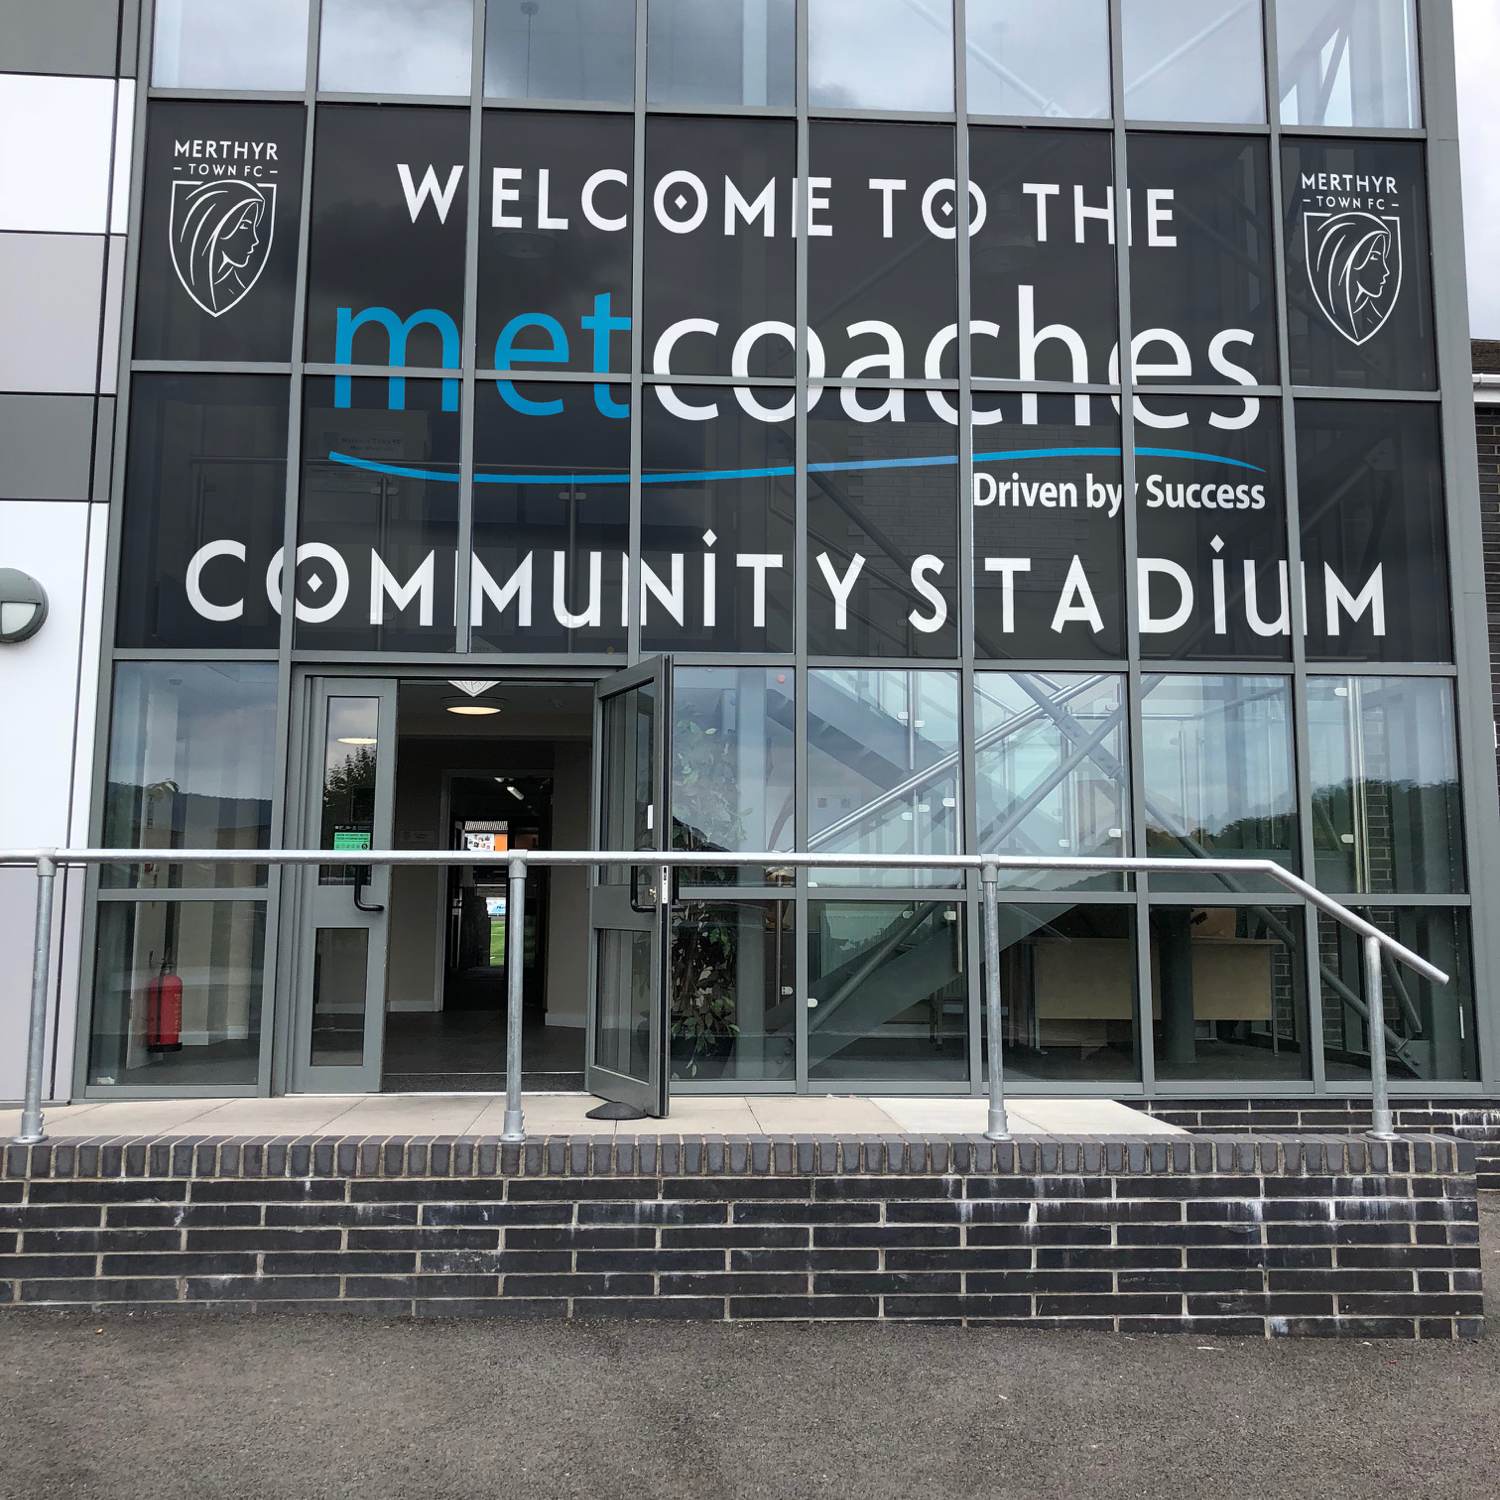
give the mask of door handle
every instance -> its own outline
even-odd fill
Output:
[[[652,913],[657,903],[657,888],[654,882],[643,885],[641,879],[644,867],[637,864],[632,864],[630,874],[630,905],[632,910],[645,914]]]
[[[371,866],[357,866],[355,870],[352,894],[354,906],[359,910],[369,913],[382,913],[386,910],[383,905],[365,903],[360,896],[370,882]]]

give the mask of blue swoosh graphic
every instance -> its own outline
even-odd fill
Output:
[[[796,469],[792,465],[766,467],[688,471],[662,471],[642,474],[641,484],[690,484],[775,477],[793,477]],[[542,473],[475,473],[475,484],[542,485],[629,484],[628,473],[567,474],[546,472]],[[958,464],[957,455],[911,457],[824,462],[807,465],[810,474],[951,466]],[[1122,457],[1121,447],[1059,447],[992,451],[974,454],[974,463],[1013,462],[1065,457]],[[362,459],[330,449],[327,457],[330,462],[388,476],[458,484],[460,476],[455,472],[419,468]],[[1138,456],[1177,459],[1220,465],[1258,473],[1265,471],[1259,466],[1230,457],[1189,450],[1154,447],[1136,447]]]

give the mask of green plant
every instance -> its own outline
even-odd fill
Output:
[[[689,1077],[696,1075],[701,1060],[738,1036],[733,970],[736,954],[736,933],[732,926],[720,919],[723,910],[706,902],[686,902],[680,910],[671,955],[671,1033],[674,1043],[682,1043],[687,1055],[683,1062]]]

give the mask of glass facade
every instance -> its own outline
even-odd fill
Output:
[[[1478,1079],[1472,825],[1459,754],[1490,719],[1463,687],[1468,620],[1455,578],[1432,227],[1415,0],[1273,7],[1236,0],[966,0],[593,0],[524,7],[477,0],[279,0],[236,49],[234,7],[162,3],[141,141],[140,237],[125,427],[103,841],[254,848],[295,841],[279,794],[294,673],[329,662],[379,675],[607,674],[661,652],[675,656],[669,747],[673,847],[847,855],[839,870],[687,871],[667,948],[671,1068],[679,1086],[977,1091],[982,1085],[978,879],[859,866],[872,853],[1270,860],[1352,901],[1459,976],[1448,989],[1387,983],[1393,1068],[1428,1084]],[[1368,1027],[1355,948],[1264,877],[1004,871],[1001,896],[1006,1065],[1026,1086],[1314,1090],[1368,1078]],[[278,942],[278,876],[246,866],[155,872],[146,864],[99,889],[90,1083],[193,1083],[184,1051],[153,1063],[130,989],[223,954],[222,1016],[194,1023],[226,1087],[266,1087]],[[592,963],[614,999],[593,1040],[598,1062],[636,1068],[653,962],[638,933],[603,933]],[[348,1011],[332,953],[315,1007],[329,1060],[346,1061]]]

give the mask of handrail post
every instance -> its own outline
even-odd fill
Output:
[[[507,1032],[506,1078],[506,1102],[501,1140],[510,1143],[524,1142],[526,1136],[522,1104],[522,1019],[525,919],[526,864],[523,859],[513,857],[508,863],[508,891],[506,913]]]
[[[1002,1056],[1002,1018],[999,961],[998,898],[997,894],[998,866],[988,862],[982,865],[984,978],[987,1019],[988,1113],[985,1137],[993,1142],[1010,1139],[1004,1095]]]
[[[1383,988],[1383,968],[1380,942],[1374,937],[1366,936],[1362,941],[1362,949],[1372,1081],[1372,1120],[1371,1137],[1380,1140],[1396,1140],[1392,1111],[1389,1102]]]
[[[24,1099],[19,1131],[13,1139],[18,1145],[35,1144],[45,1139],[41,1100],[43,1085],[47,998],[51,950],[53,900],[56,869],[55,851],[40,852],[36,861],[37,892],[36,897],[32,983]]]

